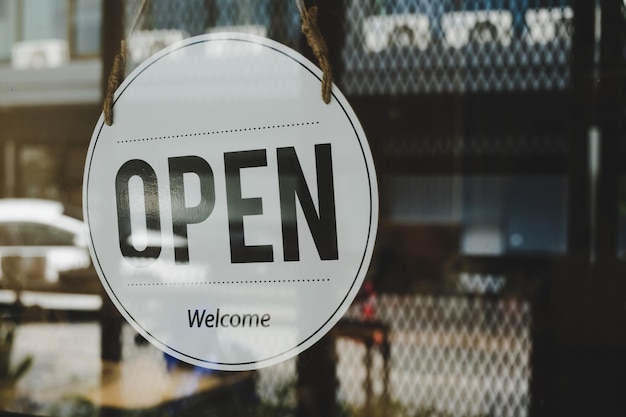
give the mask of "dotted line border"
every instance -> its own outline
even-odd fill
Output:
[[[316,125],[320,123],[319,121],[315,121],[311,122],[291,123],[244,128],[219,130],[203,132],[190,133],[174,135],[169,135],[122,140],[118,140],[116,144],[125,144],[141,142],[183,138],[208,135],[217,135],[234,133],[275,129],[296,127]]]
[[[130,287],[165,286],[180,286],[203,285],[212,285],[235,284],[261,284],[284,283],[306,283],[329,282],[332,280],[328,278],[319,278],[315,279],[294,279],[272,280],[252,280],[230,281],[218,281],[206,282],[202,281],[196,282],[179,282],[157,283],[130,283],[126,285]]]

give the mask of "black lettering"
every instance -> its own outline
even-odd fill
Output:
[[[145,210],[146,222],[146,226],[151,235],[158,235],[160,240],[160,215],[157,176],[154,170],[146,161],[135,159],[126,162],[120,168],[117,173],[115,181],[117,204],[118,230],[119,242],[121,253],[127,260],[130,258],[158,258],[161,251],[161,245],[157,246],[152,246],[148,245],[144,250],[138,251],[131,243],[131,238],[132,233],[130,207],[129,182],[132,177],[137,176],[142,180],[143,184]],[[155,243],[151,241],[148,243]]]
[[[315,156],[317,176],[317,189],[319,213],[317,213],[298,158],[294,147],[277,148],[278,174],[283,240],[283,253],[285,261],[299,261],[300,257],[296,211],[296,195],[299,201],[321,260],[338,260],[338,249],[334,189],[331,144],[317,144],[315,148]]]
[[[231,263],[273,262],[273,250],[271,245],[245,245],[243,218],[247,215],[258,215],[263,214],[262,198],[242,198],[241,191],[241,181],[240,170],[243,168],[267,166],[266,150],[252,150],[248,151],[224,153],[224,158],[226,182],[226,187],[230,243]]]
[[[214,327],[213,322],[215,320],[215,316],[212,314],[208,314],[206,318],[205,323],[206,326],[211,328]]]
[[[230,321],[230,326],[234,327],[238,327],[241,323],[241,318],[238,314],[234,314],[233,316],[232,314],[229,323]],[[236,318],[237,319],[236,323],[234,323],[234,319]]]
[[[206,310],[203,310],[202,314],[200,316],[199,310],[195,310],[192,317],[192,315],[191,310],[188,310],[189,326],[189,327],[193,327],[194,323],[198,323],[195,326],[200,327],[203,321],[205,316]]]
[[[244,314],[242,320],[242,327],[246,327],[246,320],[248,323],[248,327],[252,327],[254,322],[254,326],[258,327],[259,321],[259,315],[257,314]]]
[[[172,215],[173,231],[175,236],[179,236],[183,238],[184,245],[174,246],[175,263],[189,263],[188,232],[187,225],[199,223],[209,217],[215,205],[215,195],[214,176],[211,168],[207,161],[197,156],[168,158],[169,166],[170,188]],[[188,207],[185,200],[184,173],[194,173],[200,180],[200,201],[196,206]]]
[[[206,309],[201,311],[197,309],[193,310],[187,309],[189,326],[190,328],[203,326],[210,328],[224,327],[226,328],[230,327],[234,328],[241,327],[246,328],[259,327],[259,325],[263,327],[271,327],[269,322],[271,318],[270,314],[266,313],[261,316],[256,313],[245,313],[241,314],[237,313],[220,315],[220,309],[216,308],[215,314],[211,313],[207,313]]]

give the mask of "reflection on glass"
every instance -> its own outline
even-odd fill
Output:
[[[11,58],[11,47],[16,39],[18,22],[15,17],[17,13],[17,8],[18,0],[0,0],[0,61],[7,60]]]
[[[86,241],[84,237],[84,227],[82,222],[63,214],[63,207],[59,202],[30,199],[5,199],[0,201],[0,286],[18,292],[31,289],[40,289],[50,283],[57,283],[61,274],[66,271],[87,268],[90,264]]]
[[[23,40],[28,41],[47,39],[65,39],[67,27],[67,2],[64,0],[22,0],[24,21],[23,19]]]
[[[398,176],[388,179],[391,192],[390,221],[426,226],[434,224],[456,226],[462,230],[459,244],[461,253],[468,254],[502,255],[508,253],[564,253],[566,249],[567,215],[567,183],[564,177],[488,177],[430,176],[426,177],[410,176]]]
[[[20,147],[19,154],[19,168],[21,172],[29,174],[22,176],[20,183],[21,195],[24,197],[37,197],[55,200],[59,200],[60,195],[59,186],[57,182],[58,168],[59,160],[51,148],[47,146],[31,145]]]
[[[568,84],[569,72],[568,59],[571,46],[574,9],[571,0],[544,0],[538,1],[516,0],[380,0],[365,2],[358,0],[347,1],[346,46],[342,53],[346,69],[343,81],[344,89],[353,94],[424,93],[479,91],[510,91],[548,89],[564,89]],[[541,66],[544,76],[540,78],[535,75],[535,64]],[[402,77],[386,76],[396,71],[405,71]]]
[[[15,69],[20,69],[56,67],[63,65],[69,60],[69,46],[67,40],[67,3],[63,0],[24,0],[20,5],[18,17],[21,21],[20,41],[15,43],[12,47],[12,64]]]
[[[219,373],[187,365],[169,357],[139,336],[109,304],[93,268],[82,268],[87,248],[56,220],[43,222],[44,208],[30,219],[17,221],[14,216],[28,214],[26,209],[10,210],[12,218],[0,223],[0,414],[8,410],[51,416],[134,415],[294,415],[308,407],[318,409],[325,404],[307,400],[308,394],[337,380],[336,405],[344,416],[386,415],[527,416],[538,402],[553,400],[534,396],[547,372],[540,358],[543,340],[533,338],[555,323],[542,321],[528,290],[534,283],[527,275],[518,281],[509,273],[489,270],[491,264],[514,264],[520,275],[530,274],[527,260],[507,256],[521,254],[559,255],[566,251],[567,202],[570,185],[565,176],[518,175],[514,168],[497,163],[511,175],[399,175],[380,178],[381,212],[388,216],[381,223],[378,243],[395,243],[378,252],[360,302],[351,308],[340,323],[356,324],[351,333],[337,325],[331,357],[295,359],[252,373]],[[524,117],[524,105],[533,102],[535,91],[561,91],[569,85],[573,5],[572,0],[345,0],[345,4],[342,91],[379,106],[381,115],[394,110],[386,105],[396,99],[434,102],[446,94],[489,92],[498,103],[524,96],[514,113]],[[50,111],[42,101],[36,104],[47,115],[26,127],[21,123],[0,126],[0,141],[5,140],[0,177],[5,194],[44,198],[80,204],[86,147],[91,132],[71,123],[49,123],[62,106]],[[54,57],[98,54],[102,0],[0,0],[0,65],[27,68],[53,65]],[[154,0],[129,45],[132,62],[138,62],[172,42],[207,31],[243,30],[263,34],[279,41],[298,39],[302,34],[295,1],[255,0]],[[462,104],[461,116],[443,112],[440,120],[464,135],[474,122],[486,130],[523,138],[515,125],[497,122],[486,108],[483,114]],[[377,130],[414,138],[415,127],[430,124],[416,112],[415,121],[399,127],[383,118],[367,122]],[[618,255],[626,260],[626,175],[620,179]],[[330,367],[336,378],[318,379],[308,384],[300,365],[312,361],[315,375]],[[141,0],[126,0],[126,22],[131,22]],[[523,127],[550,136],[556,130],[529,122]],[[179,279],[198,280],[209,272],[191,269]],[[269,291],[254,294],[278,302],[289,295]],[[157,280],[172,280],[172,269],[159,267]],[[442,142],[433,141],[438,147],[435,156],[454,152]],[[3,111],[14,112],[24,121],[22,110],[3,103]],[[458,152],[480,156],[486,153],[467,146]],[[455,273],[454,291],[441,291]],[[128,242],[136,246],[149,245],[153,236],[146,234],[144,242]],[[61,249],[82,251],[79,255],[59,254]],[[550,150],[551,137],[537,146]],[[329,47],[337,48],[337,39],[328,37]],[[404,150],[393,155],[410,158]],[[561,383],[569,375],[558,373]],[[391,347],[384,345],[387,332]]]
[[[0,60],[11,60],[12,67],[19,70],[58,67],[66,64],[72,56],[93,56],[99,52],[102,5],[102,0],[0,0]]]
[[[75,8],[73,12],[74,40],[74,53],[77,55],[94,55],[98,53],[100,45],[101,11],[102,7],[101,0],[77,0],[75,3]]]

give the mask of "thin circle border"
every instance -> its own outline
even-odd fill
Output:
[[[347,299],[362,272],[368,252],[373,252],[372,231],[376,232],[377,227],[373,218],[374,211],[373,190],[373,185],[377,185],[373,160],[370,168],[363,142],[353,121],[341,100],[339,100],[333,88],[331,94],[338,104],[349,122],[358,141],[368,178],[369,198],[370,202],[369,213],[369,225],[366,242],[361,260],[355,276],[345,295],[333,313],[310,335],[294,346],[284,351],[265,358],[246,362],[221,362],[198,358],[175,349],[154,336],[137,321],[120,300],[108,280],[97,255],[92,235],[89,229],[90,220],[89,203],[89,187],[92,162],[97,144],[105,124],[103,116],[100,116],[98,132],[88,150],[89,164],[85,166],[84,201],[84,213],[87,220],[86,225],[93,257],[96,261],[98,275],[106,282],[108,293],[114,297],[117,303],[139,328],[152,339],[173,352],[198,363],[210,364],[227,367],[240,367],[248,365],[261,365],[249,369],[257,369],[275,364],[280,357],[287,359],[304,351],[298,349],[320,333],[332,320],[339,321],[338,313],[345,305]],[[248,43],[262,46],[289,58],[301,66],[321,82],[321,77],[312,70],[306,63],[317,69],[311,61],[296,51],[292,55],[271,44],[276,41],[253,35],[245,35],[237,33],[204,34],[172,45],[151,58],[132,73],[133,77],[126,80],[115,95],[113,107],[118,100],[130,86],[142,73],[162,59],[179,50],[202,43],[221,41],[231,41]],[[324,337],[325,332],[318,337]],[[371,172],[374,171],[374,179]],[[378,204],[378,192],[376,200]]]

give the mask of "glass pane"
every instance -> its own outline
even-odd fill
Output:
[[[100,49],[101,18],[102,8],[101,0],[77,0],[75,3],[75,8],[73,16],[74,34],[74,54],[79,55],[95,55]]]
[[[347,0],[346,47],[342,50],[346,71],[342,83],[349,93],[359,95],[365,94],[511,91],[562,90],[567,87],[569,80],[568,58],[571,50],[573,10],[568,0],[531,1],[527,0],[442,0],[438,1],[420,0],[379,0],[373,1]],[[403,77],[389,77],[390,72],[401,72]]]
[[[249,372],[221,372],[190,365],[170,357],[138,333],[117,310],[96,273],[98,259],[91,260],[82,217],[83,178],[89,142],[101,110],[100,99],[85,92],[88,84],[98,92],[101,53],[100,42],[118,24],[126,35],[142,0],[120,0],[122,21],[102,26],[102,8],[114,5],[113,0],[0,0],[0,339],[0,414],[7,411],[46,416],[210,416],[447,417],[571,415],[584,408],[588,415],[626,415],[619,392],[624,346],[623,274],[579,251],[590,241],[600,248],[601,233],[594,232],[593,207],[605,207],[607,175],[598,176],[597,196],[589,196],[586,138],[589,128],[571,115],[588,114],[595,124],[625,113],[606,104],[603,87],[625,71],[604,65],[607,45],[623,41],[617,36],[605,36],[606,7],[623,1],[519,0],[305,0],[320,7],[319,21],[328,46],[337,84],[358,115],[372,149],[378,177],[380,219],[372,262],[357,298],[325,339],[285,362]],[[169,44],[200,34],[233,31],[262,35],[307,53],[295,0],[151,0],[129,44],[129,69]],[[162,177],[162,227],[171,264],[156,263],[155,281],[171,279],[172,303],[181,302],[171,265],[179,240],[172,232],[170,181]],[[619,180],[619,222],[617,226],[618,254],[626,262],[626,173]],[[70,43],[72,55],[95,57],[51,70],[17,72],[12,69],[56,66]],[[243,126],[250,118],[282,116],[257,96],[258,114],[236,114]],[[216,174],[216,207],[211,222],[225,215],[224,183]],[[291,292],[251,291],[254,301],[293,297]],[[162,319],[189,323],[192,309],[180,310]],[[137,298],[155,303],[151,296],[165,287],[147,285]],[[198,106],[198,119],[209,126],[221,122]],[[161,83],[144,102],[147,118],[153,113],[151,98],[161,94]],[[119,224],[100,219],[103,228],[117,238]],[[200,346],[211,330],[207,327],[189,337]],[[146,151],[139,157],[149,159],[155,141],[135,143]],[[243,190],[246,199],[264,191],[263,185]],[[189,267],[180,277],[193,283],[198,272]],[[7,202],[29,198],[19,209],[7,210]],[[281,203],[262,199],[266,215]],[[601,174],[605,171],[606,152],[598,160]],[[182,142],[173,152],[188,155]],[[608,144],[611,132],[598,127]],[[33,102],[12,101],[33,94]],[[114,262],[121,272],[130,265]],[[38,208],[31,198],[45,200]],[[230,141],[224,147],[244,145]]]
[[[68,2],[64,0],[25,0],[19,3],[19,17],[16,21],[19,29],[15,43],[12,47],[12,65],[14,69],[24,69],[58,67],[66,64],[69,59],[69,53],[67,9]]]
[[[20,177],[20,191],[21,197],[45,198],[55,200],[59,200],[60,193],[58,179],[58,167],[59,161],[56,154],[49,147],[32,145],[33,146],[23,146],[19,152],[19,162],[21,172],[25,174]]]
[[[36,40],[55,39],[67,40],[67,18],[68,12],[66,0],[23,0],[24,19],[23,28],[23,40],[32,41]]]
[[[456,227],[460,230],[458,248],[461,253],[479,255],[503,255],[509,253],[565,253],[567,234],[567,180],[563,177],[437,176],[395,176],[388,180],[390,191],[390,221],[425,225],[434,224]]]
[[[18,0],[0,0],[0,61],[7,60],[11,57],[11,47],[16,40],[18,35],[17,7]]]

